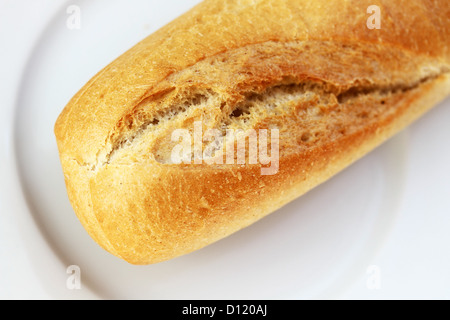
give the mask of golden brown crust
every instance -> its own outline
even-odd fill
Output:
[[[55,129],[70,199],[80,220],[92,237],[105,249],[133,264],[145,264],[163,261],[200,248],[224,237],[256,221],[324,181],[396,133],[449,94],[449,72],[450,60],[447,42],[450,35],[449,6],[448,1],[284,1],[280,0],[250,1],[211,0],[204,2],[147,38],[109,65],[88,83],[68,104],[57,121]],[[244,125],[239,119],[230,119],[230,114],[252,94],[261,99],[278,94],[295,95],[295,103],[274,113],[250,115],[245,125],[257,128],[280,127],[280,156],[279,173],[262,177],[259,165],[176,165],[162,163],[166,133],[178,126],[188,126],[187,122],[178,122],[177,117],[165,118],[168,109],[200,93],[202,97],[213,97],[204,104],[183,110],[188,121],[208,113],[211,127]],[[367,6],[380,5],[383,25],[379,31],[366,28]],[[151,131],[157,118],[161,129]]]

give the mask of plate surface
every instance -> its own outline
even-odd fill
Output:
[[[450,213],[449,130],[445,120],[450,120],[449,100],[437,107],[418,122],[327,182],[255,224],[225,239],[189,255],[151,266],[132,266],[103,251],[87,234],[78,221],[68,201],[54,136],[53,127],[57,117],[71,97],[98,71],[140,40],[194,5],[197,1],[131,1],[96,1],[71,2],[61,6],[49,21],[28,55],[14,108],[15,118],[12,140],[17,178],[22,193],[19,198],[26,204],[27,215],[20,218],[34,225],[38,231],[28,234],[26,229],[21,231],[24,246],[38,281],[50,298],[179,299],[271,299],[348,298],[450,297],[449,257],[450,237],[447,232],[450,222],[446,214]],[[81,290],[70,290],[68,266],[78,266],[81,273]],[[50,250],[55,258],[43,259],[42,250]],[[413,274],[416,286],[406,281]],[[407,267],[401,271],[396,265]],[[15,268],[12,261],[8,268]]]

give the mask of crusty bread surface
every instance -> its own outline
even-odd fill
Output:
[[[249,225],[312,189],[369,152],[418,118],[450,93],[450,5],[449,1],[415,0],[384,1],[348,0],[206,0],[137,44],[103,69],[76,94],[64,109],[56,122],[55,131],[69,197],[77,216],[92,238],[107,251],[132,264],[149,264],[168,260],[204,247]],[[202,130],[215,129],[225,134],[226,130],[278,130],[279,163],[274,174],[261,174],[264,164],[247,162],[243,164],[174,163],[171,155],[175,145],[170,136],[177,128],[192,131],[196,121],[201,121]],[[374,4],[380,8],[380,29],[368,29],[368,8]],[[208,148],[208,141],[203,141],[202,148]]]

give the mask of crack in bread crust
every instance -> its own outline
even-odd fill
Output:
[[[207,129],[219,129],[225,137],[226,129],[239,130],[278,128],[287,124],[281,125],[278,119],[283,118],[298,120],[298,129],[289,128],[281,138],[284,150],[283,154],[287,155],[287,150],[296,151],[291,145],[311,146],[315,143],[320,144],[319,135],[323,137],[331,134],[339,126],[340,135],[353,130],[358,126],[368,125],[380,115],[386,116],[390,113],[395,112],[395,108],[386,108],[386,102],[418,88],[423,84],[436,79],[440,75],[432,75],[420,79],[416,82],[407,85],[399,84],[392,86],[363,85],[351,87],[341,92],[335,87],[327,83],[310,80],[298,82],[289,82],[285,81],[267,87],[261,92],[249,92],[239,93],[242,98],[232,103],[220,98],[218,93],[211,90],[197,91],[193,89],[191,94],[182,102],[178,102],[166,109],[161,110],[153,117],[146,120],[125,139],[115,143],[102,166],[109,164],[114,161],[118,154],[125,153],[127,148],[133,148],[133,152],[138,151],[141,144],[141,153],[145,154],[140,160],[151,157],[161,163],[170,164],[170,152],[175,144],[171,139],[170,133],[177,128],[183,128],[193,131],[192,122],[203,119]],[[208,113],[215,113],[216,117],[204,120]],[[369,101],[373,107],[361,105],[361,101]],[[346,120],[337,120],[345,112]],[[170,125],[171,120],[177,126]],[[357,109],[350,107],[358,105]],[[300,113],[306,115],[301,118]],[[295,122],[290,124],[295,127]],[[322,126],[327,122],[327,127]],[[329,126],[334,123],[334,127]]]
[[[122,117],[106,139],[105,147],[98,150],[96,163],[82,164],[94,172],[115,160],[119,154],[123,164],[127,161],[123,154],[126,149],[133,146],[142,136],[147,139],[147,146],[141,152],[145,153],[141,159],[151,159],[163,162],[167,161],[167,155],[158,154],[158,149],[170,149],[159,142],[159,147],[154,148],[155,142],[162,139],[167,142],[167,129],[183,128],[192,122],[192,118],[202,118],[206,129],[223,129],[229,126],[236,128],[239,120],[249,119],[249,114],[245,111],[256,97],[264,102],[264,95],[270,96],[270,92],[278,91],[277,97],[291,105],[296,99],[289,101],[290,91],[308,100],[313,94],[319,102],[323,99],[331,99],[332,103],[342,105],[363,95],[400,93],[417,88],[422,83],[435,78],[449,69],[445,66],[431,67],[431,61],[424,56],[421,73],[417,74],[417,61],[412,65],[408,65],[409,55],[403,51],[384,46],[353,43],[335,43],[331,41],[298,41],[285,43],[269,41],[231,50],[206,58],[179,72],[171,75],[148,92],[146,96]],[[357,78],[345,78],[343,66],[350,67],[350,62],[368,74]],[[402,70],[393,70],[384,64],[380,56],[387,56],[402,63]],[[309,68],[311,57],[325,62],[322,67]],[[241,129],[253,128],[258,125],[253,121],[241,122]],[[268,106],[259,106],[256,111],[266,110],[270,112]],[[287,109],[285,105],[277,109]]]

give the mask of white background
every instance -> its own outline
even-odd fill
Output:
[[[72,95],[97,71],[139,40],[182,13],[198,1],[108,1],[0,0],[0,99],[1,103],[0,134],[0,299],[74,299],[141,298],[146,299],[207,298],[366,299],[450,299],[450,125],[450,102],[448,98],[417,122],[363,159],[323,185],[253,226],[198,252],[159,265],[138,267],[128,265],[104,252],[87,236],[72,212],[66,197],[52,132],[54,120]],[[82,273],[82,290],[68,290],[66,268],[72,264],[80,265]],[[81,8],[81,30],[69,30],[65,24],[68,17],[65,9],[73,3]],[[379,277],[379,286],[372,287],[374,277]]]

